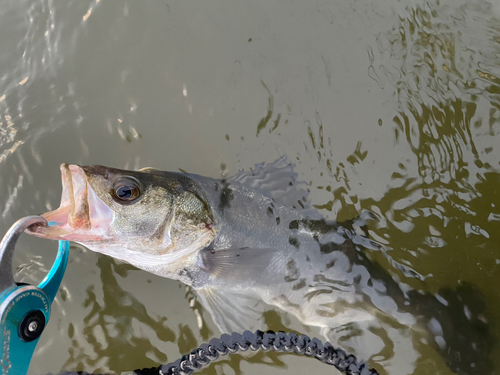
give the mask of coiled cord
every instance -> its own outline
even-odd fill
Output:
[[[317,338],[312,339],[305,335],[299,335],[292,333],[268,331],[264,332],[258,330],[254,333],[246,330],[243,334],[236,333],[224,334],[219,338],[215,338],[195,349],[191,353],[186,355],[174,362],[154,368],[144,369],[138,369],[132,372],[136,375],[190,375],[208,365],[222,356],[248,350],[257,351],[291,352],[313,357],[328,365],[332,365],[343,374],[350,375],[379,375],[375,369],[370,369],[366,363],[357,360],[355,356],[346,354],[342,349],[335,348],[328,341],[324,344]],[[57,375],[92,375],[84,372],[62,372]]]
[[[189,375],[206,366],[221,356],[247,350],[256,351],[260,350],[267,351],[272,350],[276,352],[289,352],[314,357],[322,362],[333,366],[342,373],[349,375],[378,375],[377,371],[368,367],[364,362],[358,362],[355,356],[346,354],[342,349],[335,348],[328,342],[324,344],[317,338],[310,339],[309,336],[292,333],[268,331],[264,332],[258,330],[254,333],[246,330],[243,334],[236,333],[224,334],[219,338],[212,338],[208,344],[203,344],[198,348],[174,362],[158,368],[160,375]]]

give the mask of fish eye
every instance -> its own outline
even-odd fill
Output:
[[[112,195],[118,203],[132,203],[141,196],[141,190],[139,184],[135,179],[129,178],[122,178],[114,183],[112,191]]]

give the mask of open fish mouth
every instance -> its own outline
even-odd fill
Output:
[[[89,184],[87,175],[82,167],[75,165],[69,165],[65,163],[60,166],[63,187],[60,206],[58,209],[42,214],[42,216],[48,221],[48,226],[35,226],[28,229],[29,233],[42,238],[67,240],[88,242],[89,241],[98,241],[103,240],[113,218],[113,212],[97,195],[92,189]]]

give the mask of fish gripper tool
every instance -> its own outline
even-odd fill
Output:
[[[56,295],[65,272],[68,259],[69,243],[65,241],[59,241],[59,249],[52,268],[38,286],[15,282],[12,267],[12,261],[16,243],[21,234],[32,225],[47,225],[47,221],[42,216],[28,216],[17,221],[8,231],[0,243],[0,375],[23,375],[27,373],[31,359],[39,338],[48,322],[50,315],[50,307]]]

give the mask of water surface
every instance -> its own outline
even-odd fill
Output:
[[[120,2],[42,0],[37,2],[9,0],[0,10],[0,184],[1,233],[20,217],[56,208],[60,193],[59,164],[63,162],[131,168],[150,166],[166,170],[182,170],[214,177],[226,176],[287,154],[302,179],[310,184],[312,202],[327,218],[352,219],[367,209],[377,214],[380,220],[370,225],[370,236],[388,245],[393,264],[376,252],[369,255],[411,287],[433,292],[471,281],[485,295],[491,329],[500,337],[499,253],[500,187],[500,64],[500,6],[486,1],[306,1]],[[52,317],[34,356],[29,374],[74,370],[119,372],[170,362],[219,332],[189,290],[175,281],[160,278],[79,247],[72,247],[67,273],[53,307]],[[331,370],[314,361],[291,356],[260,354],[250,358],[235,357],[212,366],[206,373],[298,373]],[[16,254],[17,280],[40,281],[55,256],[56,243],[23,237]],[[435,353],[422,353],[415,374],[449,373]],[[274,328],[292,328],[312,335],[318,333],[282,313],[271,313],[266,319]],[[372,361],[388,368],[403,369],[412,360],[396,350],[382,359]],[[491,355],[500,372],[499,350]],[[403,273],[397,265],[404,265],[413,272]]]

